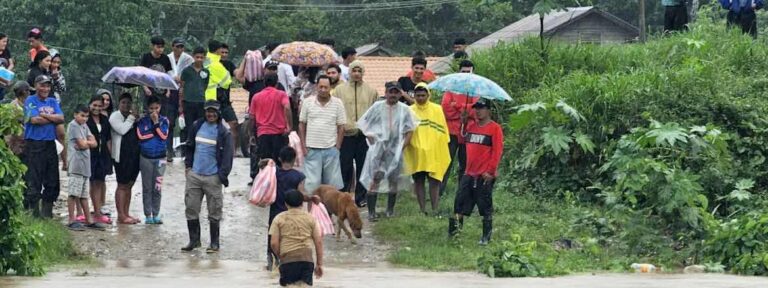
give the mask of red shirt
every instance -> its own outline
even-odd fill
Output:
[[[45,46],[41,44],[40,47],[36,48],[31,48],[29,51],[29,53],[31,61],[34,61],[34,59],[39,51],[48,51],[48,48]]]
[[[476,177],[480,176],[486,172],[497,177],[497,169],[503,153],[503,131],[500,125],[493,121],[491,121],[483,126],[478,125],[477,122],[471,122],[467,125],[465,138],[466,144],[466,157],[467,161],[465,174],[469,176]]]
[[[461,135],[461,113],[466,110],[469,114],[469,122],[473,122],[475,117],[474,109],[472,109],[472,105],[477,102],[479,98],[465,96],[461,94],[457,94],[450,92],[445,92],[441,104],[448,126],[450,135],[458,136]],[[463,144],[463,139],[459,138],[459,142]]]
[[[436,74],[429,69],[426,69],[423,74],[422,79],[422,81],[429,83],[435,80],[436,80]],[[412,78],[413,74],[413,72],[412,70],[407,73],[407,77]]]
[[[290,108],[288,95],[283,91],[278,90],[273,87],[268,87],[253,96],[249,108],[249,112],[257,127],[257,136],[266,135],[273,135],[282,134],[287,131],[287,125],[285,115],[285,108]]]

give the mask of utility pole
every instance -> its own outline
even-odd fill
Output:
[[[639,18],[640,42],[645,44],[646,40],[646,27],[645,6],[645,0],[638,0],[639,4]]]

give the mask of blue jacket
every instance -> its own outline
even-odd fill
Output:
[[[737,13],[742,12],[753,12],[756,10],[762,9],[765,5],[764,0],[753,0],[752,2],[756,5],[755,9],[751,8],[750,1],[747,1],[747,5],[743,7],[740,6],[741,0],[718,0],[723,8]]]
[[[219,120],[216,150],[216,158],[218,169],[218,176],[222,184],[226,187],[228,187],[228,175],[231,173],[234,154],[234,145],[232,142],[231,132]],[[194,162],[194,158],[196,142],[195,143],[196,136],[202,125],[206,120],[205,118],[195,121],[188,133],[187,141],[185,144],[185,168],[192,168]]]
[[[145,116],[138,121],[136,130],[139,141],[140,151],[141,155],[147,158],[153,159],[164,158],[166,155],[166,143],[169,133],[169,119],[163,116],[159,116],[159,124],[154,124],[149,116]]]

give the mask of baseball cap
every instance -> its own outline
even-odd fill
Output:
[[[42,38],[42,30],[39,28],[36,27],[32,29],[27,33],[27,38],[31,38],[30,37],[38,39]]]
[[[183,38],[177,37],[178,38],[174,38],[172,42],[172,46],[175,47],[179,45],[185,46],[185,42]]]
[[[219,105],[218,101],[213,100],[210,100],[205,102],[204,107],[205,110],[211,109],[220,110],[220,103]]]
[[[388,91],[394,88],[395,89],[402,90],[402,88],[399,82],[395,81],[390,81],[385,84],[385,91]]]
[[[52,80],[49,76],[45,75],[40,75],[35,78],[34,83],[37,84],[45,83],[52,84]]]
[[[279,66],[279,62],[272,60],[268,61],[266,61],[264,67],[267,68],[275,68]]]
[[[472,108],[480,109],[485,108],[489,108],[491,104],[489,100],[482,98],[481,98],[474,104],[473,104]]]

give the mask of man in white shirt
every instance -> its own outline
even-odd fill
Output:
[[[346,82],[349,82],[350,74],[349,65],[356,60],[357,53],[356,48],[348,47],[343,50],[341,54],[343,61],[341,65],[339,65],[341,69],[341,79]]]
[[[175,38],[172,43],[172,53],[169,53],[168,56],[171,61],[172,70],[168,73],[178,82],[182,72],[185,68],[193,64],[194,60],[192,56],[185,52],[185,41],[181,38]]]
[[[288,64],[280,62],[278,66],[278,79],[280,84],[286,89],[285,91],[289,93],[295,88],[292,84],[296,81],[296,75],[294,74],[292,66]],[[281,43],[271,43],[266,46],[267,53],[270,55],[265,58],[263,62],[266,63],[271,60],[271,54]]]

